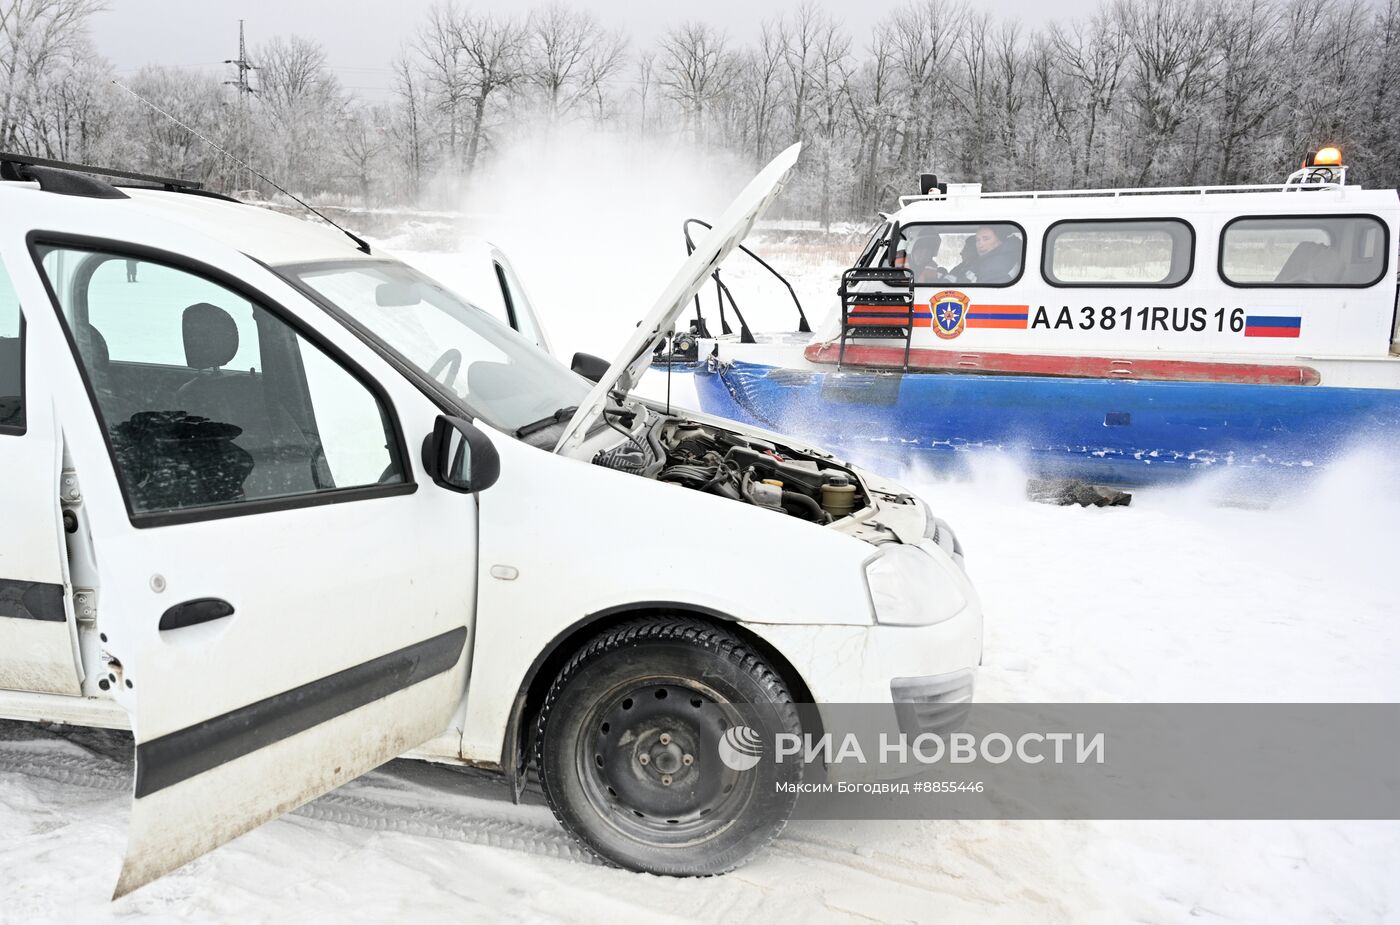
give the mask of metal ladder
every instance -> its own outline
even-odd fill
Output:
[[[865,267],[848,269],[843,273],[838,293],[841,303],[841,329],[837,368],[841,369],[848,340],[902,338],[904,342],[903,370],[907,372],[914,324],[914,277],[912,271],[903,267]],[[858,289],[863,284],[875,284]]]

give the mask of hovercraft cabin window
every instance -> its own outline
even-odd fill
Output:
[[[23,321],[16,294],[4,267],[0,264],[0,434],[22,434],[25,428],[23,392]]]
[[[1177,218],[1129,220],[1069,220],[1057,222],[1046,231],[1041,270],[1047,283],[1060,287],[1166,288],[1181,285],[1191,276],[1194,253],[1194,232],[1190,224]]]
[[[1389,249],[1387,227],[1377,217],[1365,215],[1316,215],[1283,217],[1239,217],[1228,223],[1221,236],[1220,275],[1231,286],[1266,288],[1366,288],[1380,281],[1386,273]]]
[[[1025,231],[1020,225],[1009,222],[987,222],[983,223],[914,223],[902,226],[893,262],[896,267],[907,267],[913,272],[916,286],[1005,287],[1014,284],[1022,275],[1025,257]]]

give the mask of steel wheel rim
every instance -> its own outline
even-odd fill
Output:
[[[755,791],[756,775],[728,768],[719,758],[718,744],[726,729],[746,722],[740,710],[711,687],[687,678],[657,677],[625,684],[611,690],[588,710],[576,741],[575,762],[584,795],[597,814],[619,833],[646,843],[680,846],[711,838],[733,825]]]

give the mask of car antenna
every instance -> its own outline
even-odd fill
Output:
[[[371,254],[371,249],[368,242],[331,219],[265,175],[231,153],[203,134],[117,80],[113,79],[112,83],[146,106],[170,120],[203,141],[219,153],[267,183],[272,187],[351,239],[364,254]]]

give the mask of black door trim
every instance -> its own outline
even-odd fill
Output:
[[[0,578],[0,617],[6,617],[53,622],[65,622],[65,587],[59,584]]]
[[[136,746],[135,798],[140,799],[311,728],[449,670],[459,659],[467,637],[466,627],[460,627],[306,684]]]

